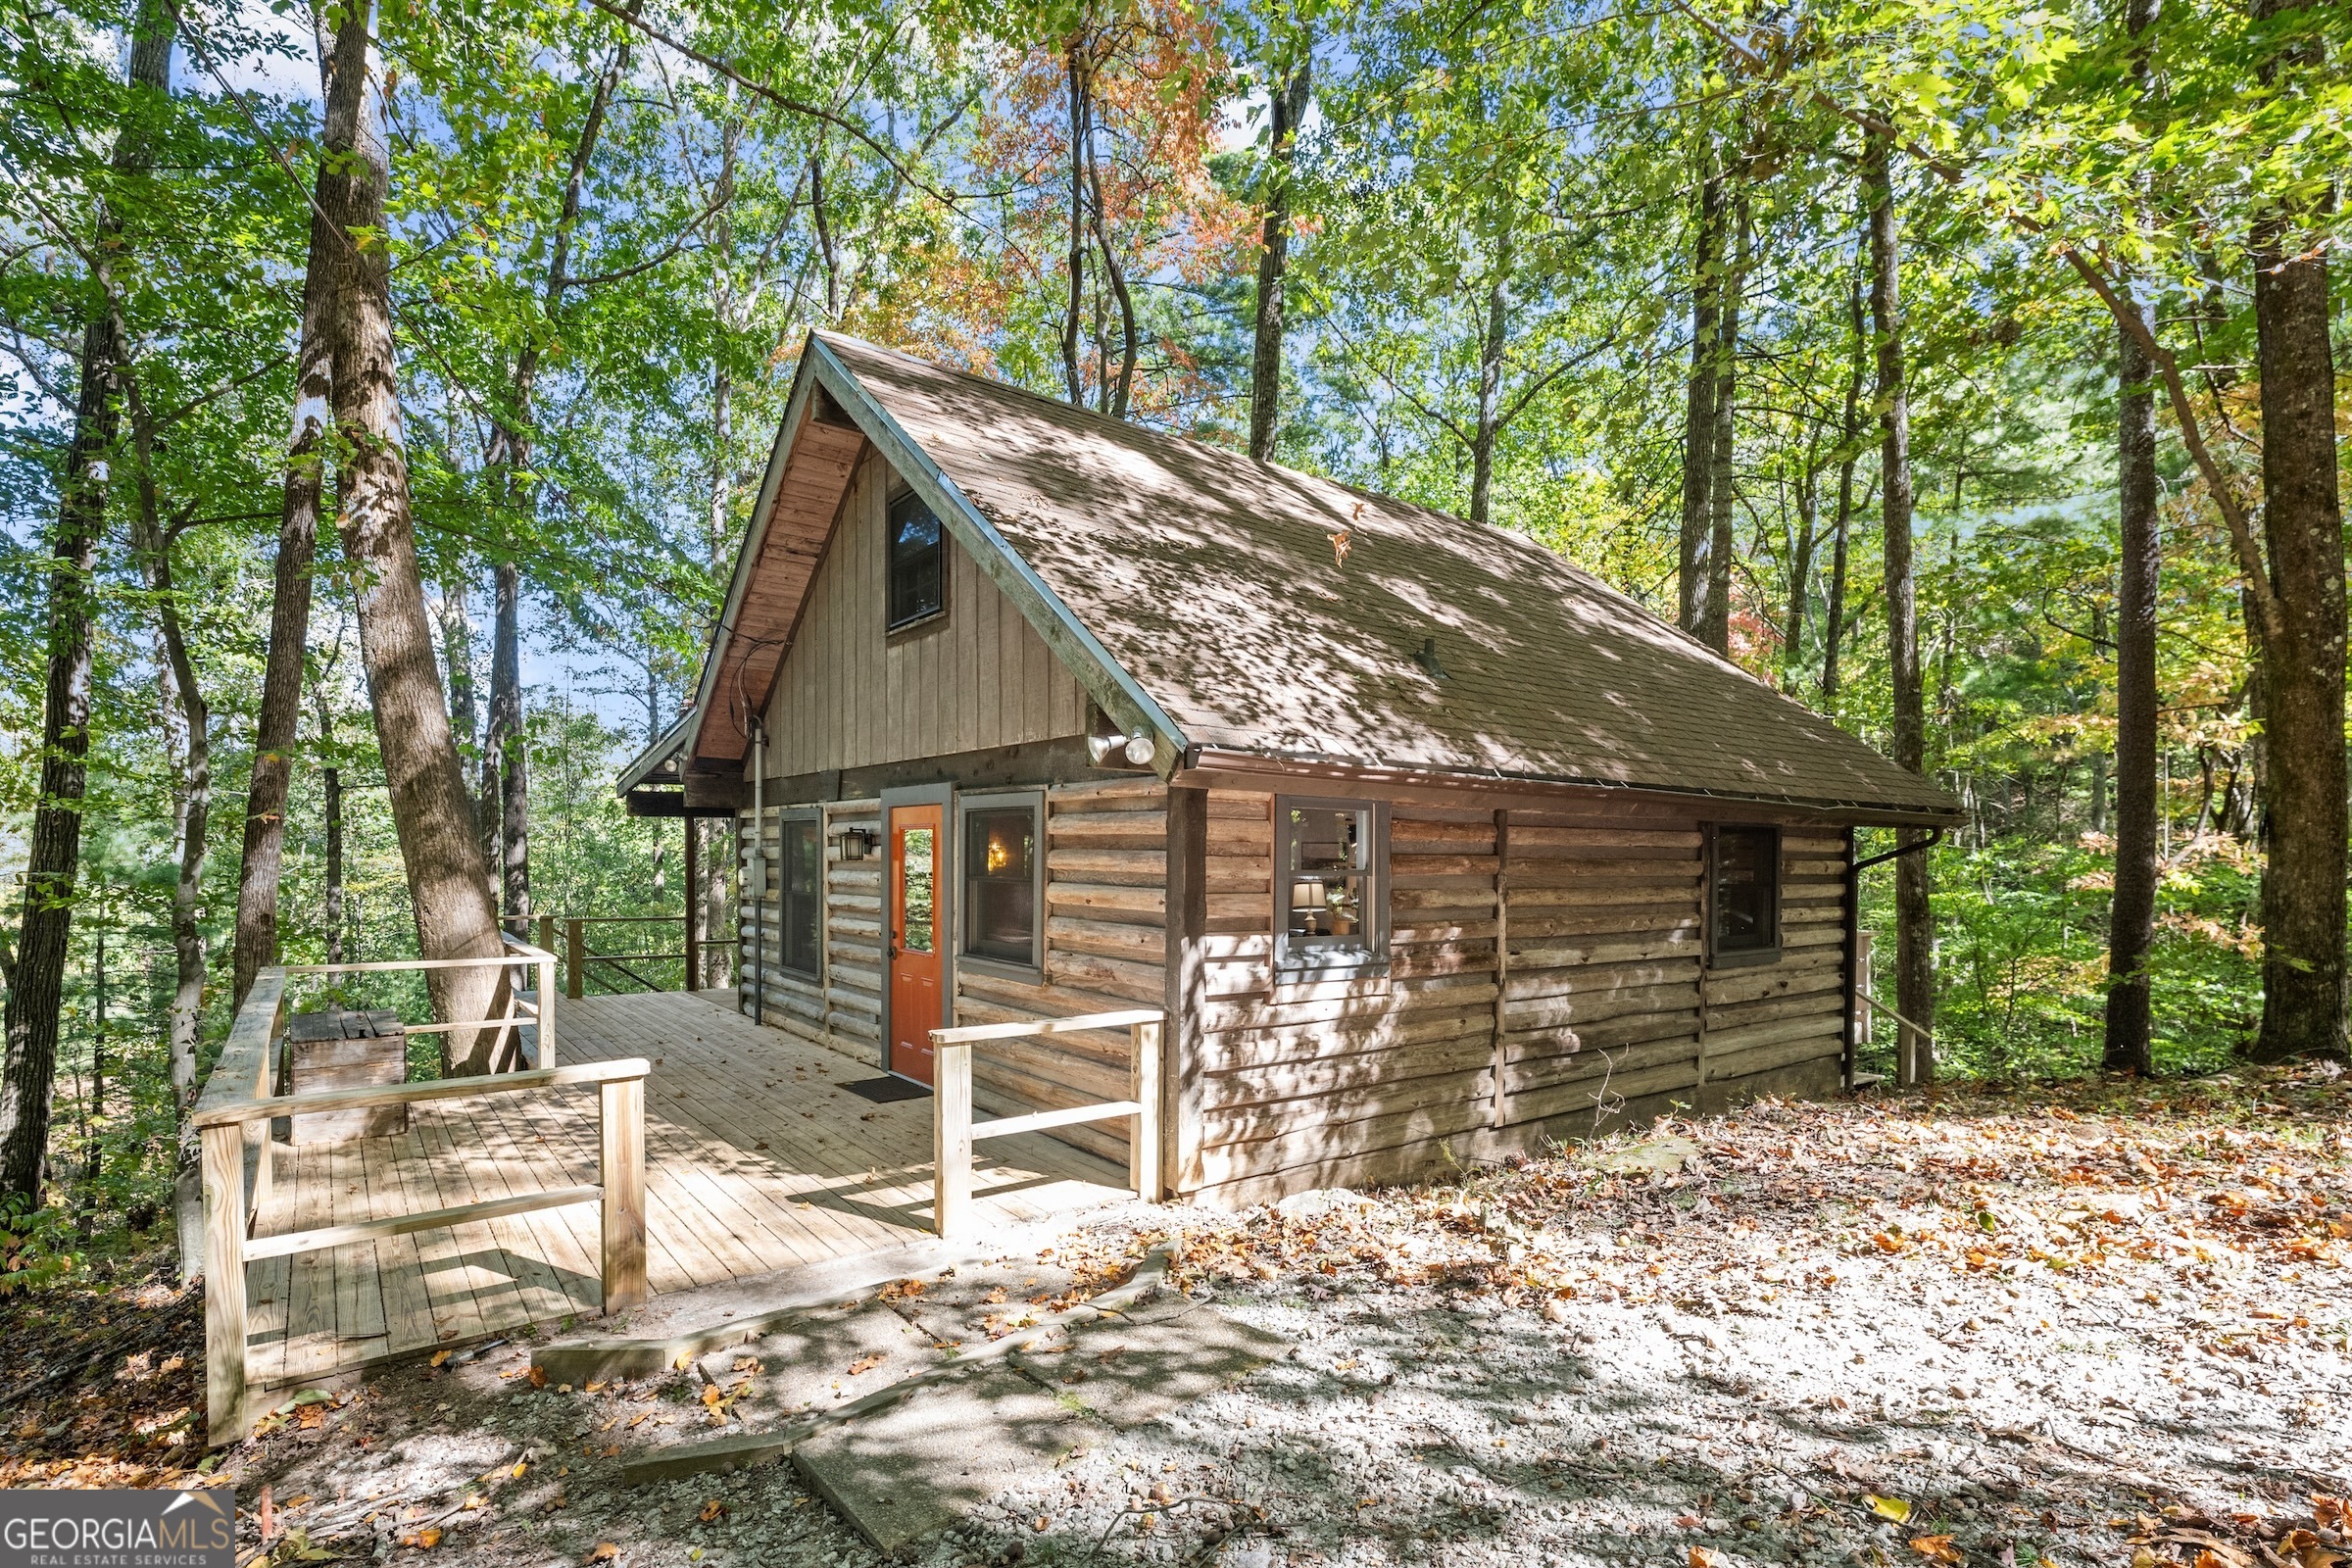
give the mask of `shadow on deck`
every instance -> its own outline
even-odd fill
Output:
[[[654,1293],[682,1291],[867,1253],[928,1237],[932,1221],[932,1101],[874,1103],[840,1086],[874,1074],[847,1056],[760,1025],[698,994],[657,993],[566,1001],[558,1006],[558,1059],[570,1063],[641,1055],[653,1063],[645,1094],[648,1275]],[[256,1389],[287,1389],[531,1323],[547,1329],[600,1313],[599,1214],[585,1203],[248,1263],[250,1381]],[[416,1104],[408,1133],[326,1146],[273,1146],[272,1183],[252,1231],[258,1237],[594,1183],[599,1169],[595,1101],[554,1089]],[[975,1230],[1032,1221],[1126,1199],[1126,1174],[1109,1163],[1035,1133],[988,1144],[974,1171]]]

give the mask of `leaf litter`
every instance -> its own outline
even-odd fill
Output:
[[[2327,1064],[2159,1084],[2111,1083],[1755,1105],[1724,1118],[1675,1121],[1416,1189],[1316,1192],[1238,1214],[1131,1207],[1080,1227],[1038,1255],[1022,1295],[1059,1306],[1115,1284],[1151,1245],[1171,1246],[1174,1282],[1203,1303],[1290,1338],[1296,1355],[1152,1427],[1101,1433],[1046,1480],[1014,1486],[912,1558],[930,1565],[1087,1562],[1282,1564],[1469,1563],[2115,1564],[2145,1568],[2352,1568],[2352,1082]],[[362,1389],[287,1403],[259,1437],[201,1468],[201,1303],[153,1280],[0,1304],[0,1395],[18,1388],[0,1477],[12,1486],[195,1485],[275,1486],[274,1561],[428,1552],[436,1563],[863,1564],[876,1559],[781,1466],[628,1490],[612,1483],[618,1437],[709,1423],[761,1370],[738,1365],[711,1408],[689,1373],[573,1390],[533,1384],[526,1344],[389,1372]],[[89,1374],[42,1390],[42,1371],[96,1349]],[[922,1281],[882,1293],[910,1305]]]

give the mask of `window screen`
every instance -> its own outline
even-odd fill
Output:
[[[1276,910],[1281,964],[1291,969],[1358,970],[1385,958],[1385,922],[1379,886],[1380,858],[1376,837],[1379,814],[1370,805],[1281,800],[1277,802],[1278,853]]]
[[[1772,827],[1717,826],[1712,833],[1711,948],[1716,955],[1766,954],[1778,949],[1779,832]]]
[[[888,532],[889,552],[888,628],[895,629],[937,614],[944,610],[944,551],[941,524],[928,506],[916,495],[902,496],[891,508]]]
[[[822,845],[819,822],[813,818],[786,818],[781,824],[780,863],[781,926],[781,965],[789,970],[815,978],[821,971]]]
[[[1037,910],[1037,812],[1034,806],[977,808],[966,812],[963,877],[966,894],[964,912],[964,952],[973,956],[1027,965],[1036,963]]]

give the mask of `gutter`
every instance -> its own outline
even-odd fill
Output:
[[[1861,978],[1857,971],[1859,952],[1859,875],[1865,869],[1935,847],[1944,839],[1945,829],[1939,826],[1929,830],[1926,837],[1860,860],[1852,859],[1852,836],[1849,829],[1844,918],[1844,965],[1848,986],[1844,1022],[1841,1078],[1848,1093],[1855,1088],[1858,1024],[1858,1009]]]

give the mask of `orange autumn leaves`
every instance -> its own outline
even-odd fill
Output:
[[[976,203],[900,259],[900,272],[856,310],[856,329],[927,357],[1065,388],[1054,349],[1043,364],[1011,364],[999,346],[1019,343],[1031,352],[1057,339],[1069,290],[1072,139],[1069,75],[1074,62],[1088,89],[1104,237],[1138,302],[1146,343],[1132,391],[1131,414],[1140,418],[1183,418],[1210,390],[1193,359],[1177,343],[1152,332],[1152,302],[1168,285],[1193,286],[1248,273],[1255,265],[1257,209],[1222,188],[1211,170],[1222,99],[1232,79],[1215,7],[1171,0],[1123,0],[1090,8],[1083,24],[1060,38],[1004,52],[968,148],[974,185],[997,193],[983,216]],[[1116,372],[1119,333],[1091,239],[1078,357],[1089,399]]]

